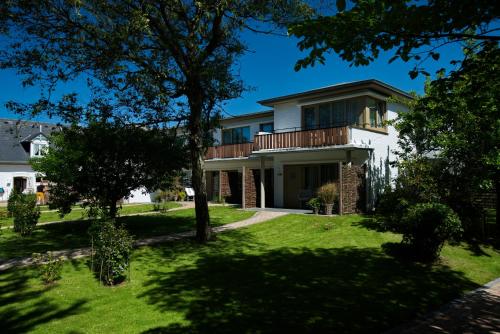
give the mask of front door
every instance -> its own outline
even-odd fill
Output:
[[[284,206],[287,208],[300,208],[299,194],[302,183],[301,174],[301,166],[286,165],[288,166],[284,166]]]
[[[27,183],[27,181],[25,177],[14,177],[13,181],[14,187],[14,189],[18,191],[18,192],[22,192],[26,189]]]

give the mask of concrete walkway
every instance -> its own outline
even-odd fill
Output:
[[[255,215],[247,219],[241,221],[212,228],[212,233],[219,233],[228,230],[232,230],[259,223],[267,221],[281,216],[289,214],[285,212],[257,212]],[[176,233],[166,235],[140,239],[135,242],[135,247],[145,246],[188,238],[195,236],[195,231],[188,231],[184,232]],[[91,250],[88,246],[87,248],[69,249],[57,251],[53,251],[52,254],[57,257],[61,256],[67,259],[75,259],[91,255],[90,254]],[[25,266],[33,264],[33,260],[30,256],[25,258],[12,259],[5,261],[0,261],[0,272],[16,266]],[[183,209],[188,207],[170,209],[170,211]]]
[[[408,334],[431,333],[439,334],[448,333],[462,333],[487,334],[500,333],[500,277],[482,287],[469,293],[445,306],[439,310],[420,320],[417,320],[407,325],[392,330],[385,334],[401,333]]]

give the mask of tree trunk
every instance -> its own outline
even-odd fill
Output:
[[[111,201],[109,208],[109,217],[110,219],[114,219],[116,218],[117,210],[117,201]]]
[[[192,183],[195,193],[196,232],[196,241],[203,244],[209,240],[211,231],[210,226],[210,221],[208,207],[205,175],[203,167],[204,161],[203,128],[202,110],[203,106],[202,99],[203,94],[200,87],[199,91],[188,97],[190,108],[189,133],[189,144],[191,156],[192,179]]]

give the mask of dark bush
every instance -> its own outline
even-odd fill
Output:
[[[8,199],[7,206],[7,210],[9,217],[13,217],[14,212],[15,208],[16,202],[21,194],[18,190],[14,188],[10,194]]]
[[[35,227],[38,222],[40,215],[40,210],[36,204],[36,195],[32,194],[16,194],[10,202],[10,206],[9,210],[12,210],[13,219],[14,227],[14,231],[19,233],[23,236],[27,236],[31,234]]]
[[[375,212],[378,216],[380,222],[381,220],[383,229],[399,233],[403,232],[401,224],[401,221],[407,210],[413,203],[405,197],[407,196],[401,190],[388,188],[385,189],[384,193],[379,196],[376,206]]]
[[[116,227],[113,221],[102,222],[94,223],[91,233],[92,239],[92,268],[101,281],[107,285],[113,285],[118,284],[125,280],[129,266],[130,256],[133,245],[133,240],[126,229],[121,226]]]
[[[457,239],[461,236],[462,228],[460,220],[456,213],[446,205],[439,203],[422,203],[409,207],[402,220],[403,238],[402,243],[408,246],[418,260],[427,261],[433,261],[438,257],[445,241],[450,240]]]

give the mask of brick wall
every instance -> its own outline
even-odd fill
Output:
[[[259,179],[259,173],[260,171],[256,169],[246,169],[245,174],[245,204],[247,208],[252,208],[257,207],[257,194],[256,183]]]
[[[231,195],[231,189],[229,185],[228,171],[221,171],[220,174],[220,180],[219,178],[221,192],[221,196],[228,197],[232,196]]]
[[[343,213],[345,214],[365,212],[366,208],[366,182],[365,173],[366,167],[358,165],[351,165],[350,168],[347,164],[343,164],[342,169],[342,176],[343,208]]]

